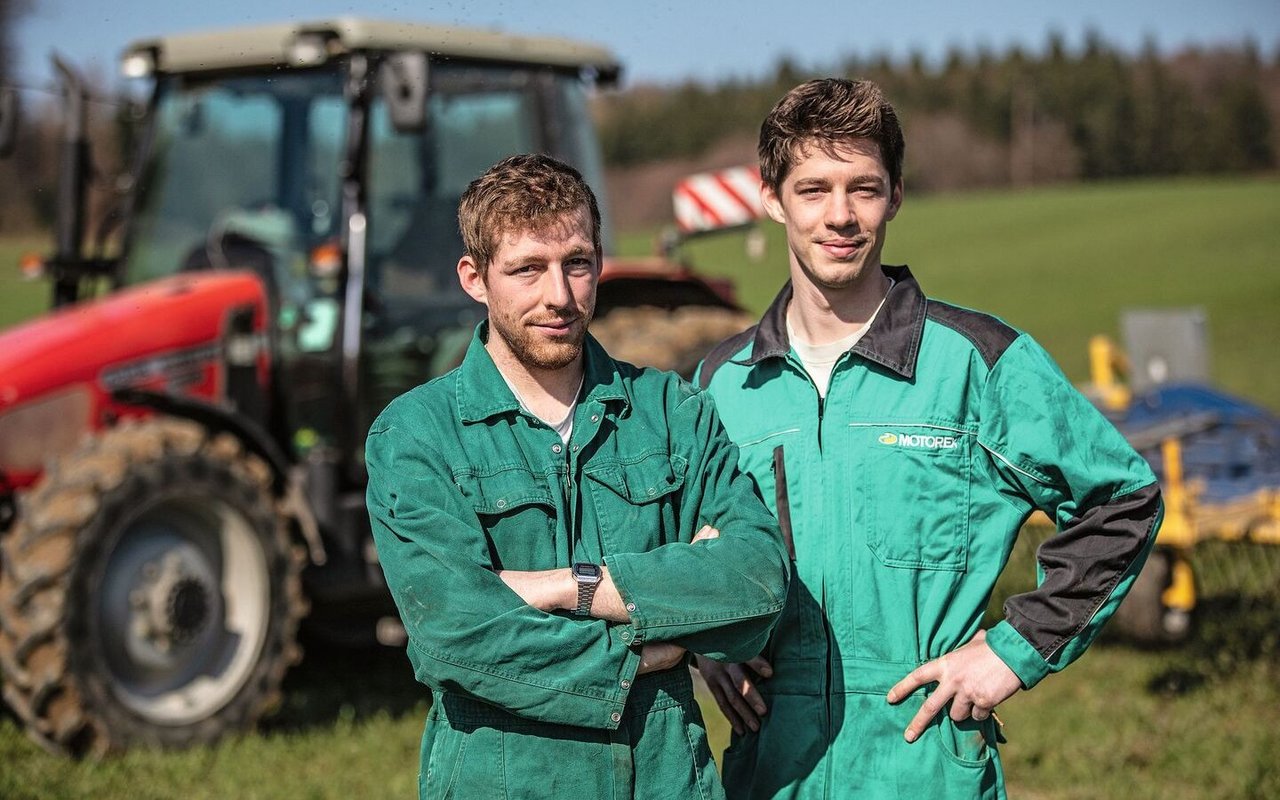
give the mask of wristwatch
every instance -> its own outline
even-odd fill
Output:
[[[577,584],[577,605],[573,613],[579,616],[588,616],[594,595],[602,578],[602,570],[600,566],[592,563],[578,562],[571,565],[571,572]]]

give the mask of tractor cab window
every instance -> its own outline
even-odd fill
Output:
[[[373,97],[368,128],[366,285],[363,342],[361,432],[395,396],[460,364],[474,327],[485,311],[460,288],[455,268],[464,250],[457,224],[457,205],[468,184],[501,158],[521,152],[546,152],[576,165],[603,201],[601,163],[579,77],[544,69],[442,62],[432,62],[425,124],[421,131],[397,131],[382,96]]]
[[[511,70],[494,71],[492,80],[484,80],[486,70],[472,70],[468,81],[458,81],[458,71],[439,67],[428,102],[428,122],[425,132],[399,133],[392,127],[385,104],[379,100],[372,109],[369,157],[368,214],[370,225],[368,256],[369,285],[378,302],[378,310],[387,324],[430,328],[457,322],[459,307],[470,310],[472,302],[459,287],[455,269],[463,248],[457,225],[457,203],[469,182],[503,156],[539,149],[537,101],[526,82],[514,81]]]
[[[495,162],[510,154],[544,149],[541,102],[530,71],[434,64],[424,131],[397,132],[382,97],[376,99],[371,110],[368,164],[368,202],[369,235],[367,257],[366,328],[364,334],[366,411],[369,419],[398,394],[457,365],[484,310],[460,289],[455,269],[463,250],[456,209],[467,184]]]
[[[506,155],[524,152],[547,152],[576,165],[604,203],[602,169],[582,82],[574,75],[543,70],[433,62],[425,126],[421,132],[397,132],[382,97],[376,97],[371,110],[368,170],[368,212],[366,364],[372,369],[395,377],[373,381],[372,407],[457,364],[474,325],[485,311],[459,288],[455,267],[464,250],[457,224],[457,205],[468,183]]]
[[[207,79],[175,76],[164,78],[158,88],[152,141],[141,173],[123,280],[132,285],[185,270],[236,267],[259,270],[274,297],[286,306],[306,297],[305,254],[316,243],[336,234],[339,150],[346,111],[340,76],[335,69]]]

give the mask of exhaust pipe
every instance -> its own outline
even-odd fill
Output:
[[[54,68],[60,79],[64,116],[64,124],[60,146],[55,232],[55,254],[52,260],[55,272],[53,303],[55,307],[76,302],[81,272],[76,267],[81,261],[86,212],[86,191],[90,165],[87,123],[88,94],[82,78],[74,69],[55,54],[52,58]]]

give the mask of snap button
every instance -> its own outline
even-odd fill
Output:
[[[590,418],[591,422],[598,422],[599,420],[599,415],[593,414]]]
[[[631,637],[631,633],[628,631],[623,631],[621,634],[621,638],[625,641],[630,641]]]
[[[581,446],[576,444],[572,446],[572,451],[575,452],[579,451],[580,447]]]
[[[499,508],[504,508],[507,504],[507,500],[503,499],[499,499],[495,505]]]
[[[619,682],[622,689],[628,689],[631,685],[631,681],[627,679],[623,679]]]
[[[651,495],[655,494],[656,490],[655,487],[649,487],[647,490],[647,495]]]
[[[562,446],[559,444],[554,444],[551,448],[552,452],[558,454],[562,452]]]
[[[635,603],[626,603],[626,610],[629,612],[633,612],[637,609]]]
[[[611,713],[610,718],[614,723],[620,722],[621,718],[621,713],[614,711],[616,712]]]

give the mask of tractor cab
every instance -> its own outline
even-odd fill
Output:
[[[431,26],[346,20],[168,37],[134,43],[122,58],[125,73],[155,80],[149,119],[127,209],[123,251],[111,277],[122,287],[210,269],[251,269],[263,280],[270,299],[276,377],[275,408],[289,447],[302,451],[322,444],[341,448],[356,480],[359,443],[373,416],[397,394],[456,365],[483,310],[460,290],[454,270],[463,249],[455,220],[458,199],[470,180],[506,154],[531,151],[546,152],[576,165],[603,199],[602,164],[586,104],[593,82],[615,80],[620,68],[608,52],[589,45]]]

